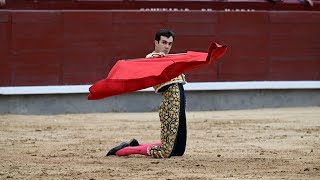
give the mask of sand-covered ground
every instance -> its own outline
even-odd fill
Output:
[[[310,107],[308,108],[286,108],[230,111],[192,112],[187,113],[188,136],[186,152],[184,156],[167,159],[158,159],[137,155],[126,157],[105,156],[106,150],[123,141],[134,137],[143,143],[155,142],[159,140],[160,130],[160,124],[157,113],[110,113],[92,114],[42,115],[0,115],[0,179],[96,179],[212,179],[320,179],[320,107]]]

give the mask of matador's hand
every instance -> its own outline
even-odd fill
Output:
[[[161,52],[157,53],[155,52],[150,54],[149,53],[148,58],[158,58],[166,56],[165,55],[165,53]]]

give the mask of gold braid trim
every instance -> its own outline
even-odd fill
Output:
[[[162,87],[172,84],[179,83],[186,84],[185,75],[183,74],[179,75],[178,77],[174,78],[167,82],[154,86],[152,87],[155,89],[155,93],[160,93],[158,92]]]

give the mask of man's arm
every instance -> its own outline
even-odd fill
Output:
[[[159,53],[153,52],[149,54],[145,57],[148,58],[158,58],[166,56],[165,55],[165,54],[161,52]]]

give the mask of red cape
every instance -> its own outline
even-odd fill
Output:
[[[144,58],[132,60],[119,60],[113,67],[106,78],[99,81],[92,85],[89,89],[90,93],[88,96],[88,100],[96,100],[112,96],[135,91],[143,89],[166,82],[179,75],[192,69],[194,69],[211,63],[225,54],[227,48],[216,43],[211,43],[209,47],[208,53],[188,51],[187,53],[181,54],[174,54],[159,58]]]

